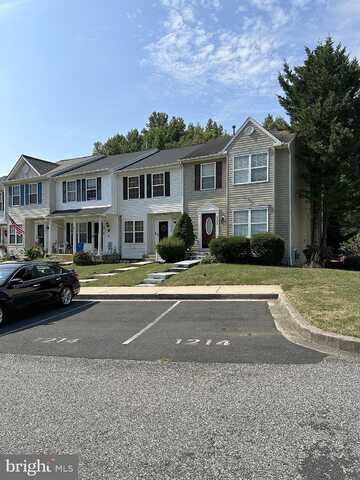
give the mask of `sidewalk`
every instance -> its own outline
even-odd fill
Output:
[[[82,287],[78,298],[83,299],[155,299],[262,299],[266,300],[271,299],[277,299],[283,291],[278,285],[226,285],[218,286],[184,286],[168,287],[164,286],[150,287]]]

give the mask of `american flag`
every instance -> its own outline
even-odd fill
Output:
[[[14,226],[15,230],[17,235],[20,236],[24,234],[24,231],[21,225],[17,224],[12,217],[9,216],[9,219],[12,226]]]

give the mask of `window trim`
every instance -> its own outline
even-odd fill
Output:
[[[70,181],[66,181],[66,195],[67,203],[77,202],[77,189],[76,180],[68,180]],[[74,190],[70,190],[69,188],[69,184],[74,184]],[[69,194],[71,193],[74,194],[74,198],[73,200],[69,198]]]
[[[128,183],[127,187],[128,191],[128,200],[136,200],[140,199],[140,175],[134,175],[132,176],[128,176]],[[137,178],[138,182],[138,186],[136,187],[130,187],[130,179],[133,178]],[[138,191],[138,196],[136,197],[130,197],[130,189],[134,190],[137,189]]]
[[[85,178],[85,182],[86,189],[85,187],[86,193],[86,201],[88,202],[92,201],[96,201],[98,200],[97,195],[97,178],[95,177],[96,178],[90,177],[92,178]],[[95,198],[88,199],[88,192],[95,190]],[[88,183],[90,180],[95,181],[95,187],[89,188],[88,187]]]
[[[36,183],[30,183],[29,186],[29,198],[28,196],[29,205],[38,205],[38,184]],[[31,196],[37,195],[36,196],[36,202],[31,202]],[[31,193],[31,189],[34,185],[35,189],[35,193]]]
[[[247,212],[248,218],[247,224],[248,228],[247,234],[246,236],[247,238],[251,238],[252,234],[251,229],[252,225],[264,224],[259,222],[253,224],[251,221],[251,212],[254,211],[261,210],[265,210],[266,212],[266,233],[270,232],[269,231],[269,207],[259,206],[258,207],[246,208],[236,208],[232,210],[232,235],[235,236],[235,226],[238,225],[244,225],[244,223],[236,223],[234,220],[235,216],[235,212]]]
[[[200,166],[200,191],[215,191],[216,189],[216,162],[208,162],[206,163],[201,163]],[[203,188],[203,186],[202,182],[203,178],[214,178],[214,187],[212,188]],[[203,166],[208,166],[211,165],[213,166],[214,175],[212,176],[203,176]]]
[[[11,207],[17,207],[21,206],[21,188],[20,184],[16,184],[12,186]],[[16,195],[14,194],[15,188],[17,188],[19,192],[18,195]],[[20,200],[17,201],[19,202],[15,204],[14,202],[14,198],[16,197]]]
[[[241,185],[256,184],[265,183],[269,182],[269,151],[265,152],[266,151],[255,151],[250,153],[242,153],[234,154],[232,158],[232,181],[233,185]],[[265,166],[259,167],[252,167],[251,164],[252,156],[256,155],[260,155],[262,154],[266,154],[266,170],[267,174],[266,176],[266,180],[251,181],[251,171],[256,169],[265,168]],[[248,156],[248,180],[245,182],[235,182],[235,172],[242,170],[247,170],[245,169],[235,169],[235,159],[239,157],[245,157]]]
[[[145,224],[144,220],[124,220],[124,243],[127,245],[143,245],[145,242]],[[142,233],[142,241],[137,243],[136,238],[136,233]],[[132,237],[132,242],[126,241],[126,235],[127,233],[131,233]],[[138,222],[142,223],[142,230],[136,230],[135,226]],[[126,230],[126,223],[132,223],[132,228],[130,232],[130,230]]]
[[[15,226],[13,225],[9,225],[9,245],[19,245],[23,244],[24,239],[24,235],[18,235],[16,232]],[[11,242],[11,237],[13,236],[15,237],[15,241],[13,242]],[[21,224],[18,225],[22,228],[24,226]],[[13,228],[14,233],[12,234],[11,232]],[[19,241],[19,238],[21,238],[21,241]]]
[[[152,197],[158,198],[166,196],[165,195],[165,172],[157,172],[151,174],[152,176]],[[162,178],[163,180],[161,184],[154,185],[154,176],[157,175],[162,175]],[[163,187],[163,194],[161,195],[155,195],[154,192],[154,186],[157,187]]]

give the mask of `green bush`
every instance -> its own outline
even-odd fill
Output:
[[[25,251],[25,256],[31,260],[35,260],[39,258],[42,258],[44,255],[43,251],[41,247],[37,245],[35,245]]]
[[[345,242],[344,242],[340,245],[340,249],[343,254],[349,256],[359,256],[360,254],[360,232],[349,239]]]
[[[189,250],[194,244],[196,238],[194,233],[192,221],[190,217],[187,213],[183,213],[177,222],[174,231],[174,236],[183,240],[185,244],[186,249]]]
[[[253,236],[250,240],[250,244],[251,254],[255,263],[262,265],[279,265],[284,257],[285,249],[285,244],[282,238],[278,236],[271,233],[258,233]]]
[[[235,236],[231,237],[219,237],[211,241],[209,246],[211,254],[220,262],[227,263],[249,263],[250,259],[250,242],[248,238],[239,236]]]
[[[186,252],[185,242],[181,239],[177,237],[173,236],[166,238],[162,239],[158,244],[156,248],[158,253],[165,262],[172,263],[184,260]]]
[[[73,259],[74,264],[81,266],[86,266],[93,265],[94,263],[93,259],[90,253],[84,252],[78,252],[74,254]]]
[[[350,256],[346,256],[344,259],[344,263],[343,265],[345,270],[351,270],[360,271],[360,256],[358,255],[354,255]]]

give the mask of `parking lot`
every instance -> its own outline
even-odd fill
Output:
[[[263,301],[210,301],[76,301],[66,309],[46,309],[21,315],[2,328],[0,338],[0,352],[71,357],[161,361],[181,361],[264,364],[306,364],[320,362],[325,356],[318,352],[301,347],[289,342],[277,331],[267,303]]]

